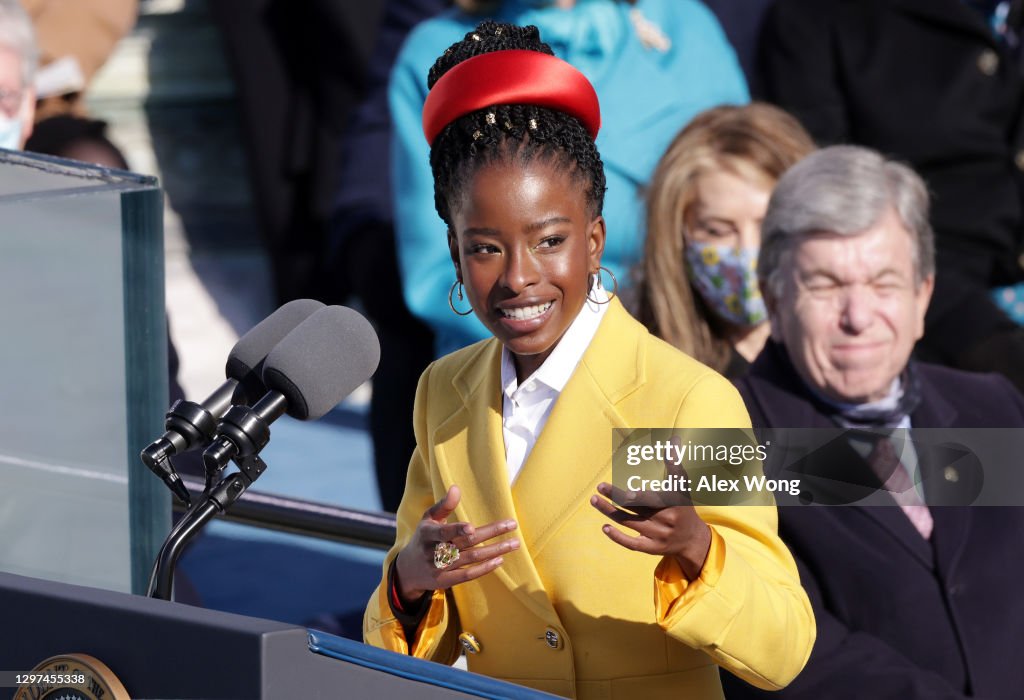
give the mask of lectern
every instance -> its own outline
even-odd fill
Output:
[[[519,698],[526,700],[556,697],[471,673],[389,652],[337,637],[278,622],[218,612],[140,596],[0,573],[0,670],[27,673],[49,657],[71,653],[85,654],[104,663],[134,699],[282,700],[344,698],[446,700],[452,698]],[[16,693],[14,688],[0,689],[0,699]]]

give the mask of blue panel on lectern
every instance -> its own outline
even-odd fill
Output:
[[[409,679],[483,698],[522,700],[541,700],[558,697],[550,694],[439,664],[388,651],[310,629],[309,638],[310,649],[326,656]]]

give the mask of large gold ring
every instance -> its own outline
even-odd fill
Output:
[[[449,542],[440,542],[435,545],[434,552],[434,566],[439,569],[444,569],[454,563],[459,559],[460,555],[459,549],[453,544]]]

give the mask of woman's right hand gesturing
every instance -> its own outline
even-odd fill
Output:
[[[465,522],[446,523],[447,518],[453,513],[460,500],[460,489],[453,484],[445,496],[425,512],[412,537],[396,558],[396,586],[403,603],[414,603],[429,591],[448,588],[486,575],[502,564],[502,555],[519,549],[519,540],[514,538],[488,544],[494,537],[516,530],[517,524],[514,520],[497,521],[480,527]],[[459,549],[458,560],[443,568],[435,566],[435,546],[446,541]]]

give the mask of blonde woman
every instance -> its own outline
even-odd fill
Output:
[[[768,104],[754,103],[743,106],[722,106],[700,113],[679,133],[657,165],[647,196],[647,236],[638,281],[637,315],[650,331],[703,363],[731,378],[741,375],[763,347],[769,335],[766,310],[757,286],[756,263],[760,240],[760,228],[774,184],[788,168],[814,149],[813,141],[794,117]]]

